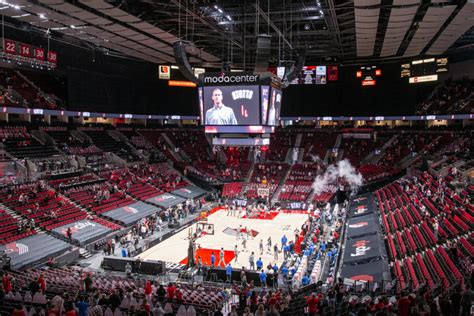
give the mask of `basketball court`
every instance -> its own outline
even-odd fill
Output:
[[[257,219],[241,218],[234,216],[227,216],[227,210],[220,210],[207,217],[207,226],[213,226],[213,234],[204,233],[196,241],[197,248],[196,256],[201,256],[203,264],[210,264],[211,253],[214,252],[216,259],[216,266],[219,261],[219,253],[222,246],[225,252],[224,256],[226,264],[230,261],[234,268],[249,267],[249,257],[252,251],[255,255],[255,262],[260,256],[265,267],[269,262],[280,265],[283,260],[283,253],[279,253],[278,260],[274,260],[273,246],[276,242],[281,250],[281,237],[285,234],[289,241],[294,239],[294,233],[295,229],[301,230],[301,226],[308,220],[308,214],[301,212],[294,212],[290,213],[282,212],[275,214],[264,219]],[[140,258],[146,260],[158,260],[168,262],[185,264],[187,260],[187,254],[189,243],[189,235],[196,232],[197,224],[193,224],[190,228],[184,230],[140,254]],[[272,252],[267,252],[267,240],[270,236],[272,241]],[[264,254],[260,255],[259,245],[262,238],[264,246]],[[234,255],[234,248],[237,244],[239,252],[237,260]],[[243,249],[242,238],[246,238],[246,250]],[[237,240],[237,238],[239,228],[249,233],[242,232]]]

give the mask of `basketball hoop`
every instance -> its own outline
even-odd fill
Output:
[[[202,222],[198,222],[196,227],[196,231],[198,235],[198,236],[205,235],[214,235],[214,224],[209,223],[206,221],[200,221]]]

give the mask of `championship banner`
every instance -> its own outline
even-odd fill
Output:
[[[98,223],[87,220],[82,220],[77,222],[72,223],[61,226],[52,230],[52,232],[63,237],[67,237],[67,232],[69,227],[71,227],[72,235],[72,239],[82,245],[96,240],[106,235],[112,231],[108,228]]]
[[[48,257],[56,256],[71,248],[72,245],[46,234],[37,234],[32,236],[8,243],[4,245],[0,245],[0,251],[5,253],[11,260],[11,269],[19,269],[42,260],[45,261]]]
[[[347,238],[352,239],[360,236],[367,235],[372,235],[376,233],[378,225],[377,226],[375,215],[370,213],[369,215],[359,216],[348,220],[347,229]]]
[[[141,202],[137,202],[130,205],[125,206],[100,214],[111,219],[117,221],[121,223],[125,226],[128,226],[134,224],[143,218],[161,211],[158,207]]]
[[[166,193],[146,200],[146,201],[157,205],[163,208],[167,208],[181,203],[185,201],[185,199],[181,197],[172,194]]]
[[[198,187],[190,185],[170,192],[171,194],[185,198],[192,198],[199,197],[206,194],[208,192]]]

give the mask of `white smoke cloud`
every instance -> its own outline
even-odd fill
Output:
[[[329,165],[324,174],[317,176],[314,181],[312,187],[316,194],[318,195],[324,192],[332,191],[337,186],[337,182],[339,178],[345,180],[352,190],[356,189],[361,186],[363,182],[363,178],[361,174],[353,167],[347,159],[339,161],[335,164]]]

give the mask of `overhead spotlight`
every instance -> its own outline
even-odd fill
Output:
[[[216,5],[214,5],[214,9],[216,9],[217,11],[218,7],[217,5]]]
[[[310,26],[307,22],[304,26],[304,30],[308,31],[309,29],[310,31]]]
[[[218,10],[220,14],[221,13],[222,15],[223,11],[223,10],[219,8]]]
[[[230,21],[232,21],[232,18],[228,15],[225,17]]]

